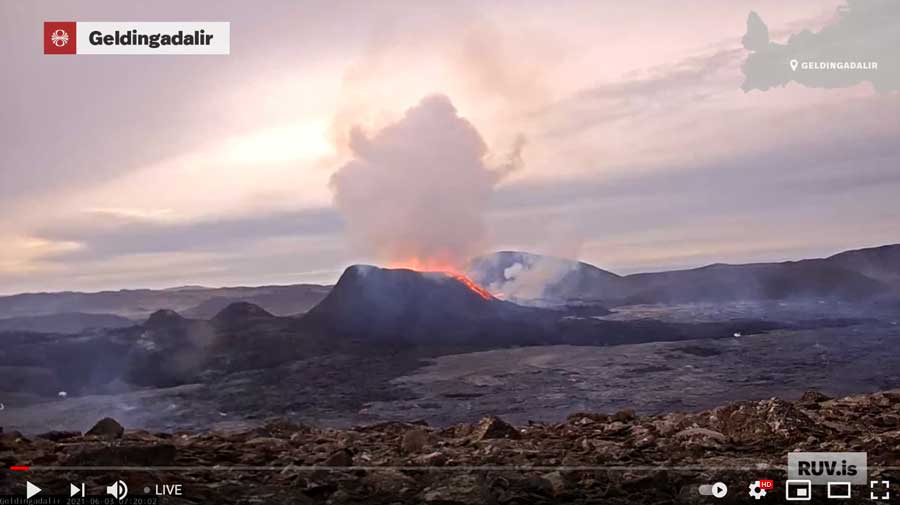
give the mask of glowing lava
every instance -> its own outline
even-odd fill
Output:
[[[455,267],[449,264],[430,261],[422,261],[417,258],[413,258],[408,260],[400,262],[394,262],[389,265],[390,268],[396,268],[407,269],[421,272],[440,273],[452,278],[459,282],[486,300],[491,300],[495,298],[491,293],[476,283]]]
[[[455,279],[486,300],[490,300],[494,297],[487,290],[477,284],[467,276],[460,273],[442,272]]]

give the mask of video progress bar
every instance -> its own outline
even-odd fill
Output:
[[[500,472],[505,471],[528,472],[570,471],[575,472],[608,471],[630,471],[725,472],[788,471],[787,465],[776,465],[761,464],[749,466],[707,466],[701,465],[683,466],[609,465],[569,466],[563,465],[459,465],[437,466],[374,466],[370,465],[340,466],[306,466],[296,465],[262,466],[258,465],[246,466],[221,466],[215,465],[205,466],[27,466],[29,472],[89,471],[94,472],[110,471],[155,472],[203,472],[207,471],[222,472],[309,472],[329,471],[334,472],[359,471],[402,471],[447,472],[469,471]],[[900,471],[900,466],[868,466],[868,470]]]
[[[742,467],[680,466],[639,466],[605,465],[576,466],[556,465],[535,466],[531,465],[460,465],[438,466],[309,466],[292,465],[270,466],[224,466],[213,465],[209,466],[29,466],[28,471],[157,471],[165,472],[178,471],[202,471],[247,472],[257,471],[276,472],[353,471],[359,470],[372,471],[396,471],[400,470],[448,472],[459,471],[617,471],[656,471],[663,470],[693,472],[700,471],[738,471],[787,470],[787,466],[758,465]]]

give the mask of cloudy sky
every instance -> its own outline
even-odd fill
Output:
[[[866,82],[828,90],[791,83],[766,90],[743,91],[745,51],[741,44],[751,9],[764,20],[774,43],[807,28],[815,32],[835,22],[840,1],[708,1],[360,2],[323,1],[247,2],[1,1],[0,6],[0,245],[0,293],[145,287],[332,282],[349,262],[378,261],[351,239],[328,180],[357,156],[349,131],[386,132],[427,96],[443,95],[483,139],[486,163],[496,166],[510,153],[517,153],[517,167],[491,187],[485,211],[483,250],[516,249],[575,257],[620,273],[697,266],[708,263],[795,259],[900,240],[900,93],[876,91]],[[231,56],[43,56],[41,36],[43,20],[120,21],[231,21]]]

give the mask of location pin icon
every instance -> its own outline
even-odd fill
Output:
[[[791,60],[790,61],[790,66],[792,70],[792,71],[796,71],[799,65],[799,63],[797,59],[793,59]]]

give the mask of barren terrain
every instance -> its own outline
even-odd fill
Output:
[[[697,411],[730,401],[764,399],[776,396],[791,399],[812,388],[834,395],[870,392],[900,387],[900,347],[893,344],[900,336],[900,325],[885,317],[845,327],[804,330],[779,330],[757,335],[611,346],[543,346],[510,348],[442,355],[413,349],[379,353],[345,352],[315,356],[271,367],[233,372],[208,372],[201,382],[176,387],[131,389],[119,394],[58,398],[25,397],[7,393],[1,399],[0,426],[29,433],[51,430],[86,430],[98,415],[115,417],[130,426],[156,430],[238,429],[253,426],[273,416],[321,426],[346,427],[354,424],[421,419],[438,426],[476,420],[485,415],[499,415],[519,424],[531,421],[556,422],[576,410],[610,412],[626,408],[649,414],[677,411]],[[623,308],[608,318],[647,317],[714,321],[756,315],[761,310],[757,304],[709,305]],[[780,318],[805,318],[807,311],[782,305]],[[854,308],[825,308],[831,315],[860,317]]]
[[[710,498],[699,495],[698,486],[723,480],[732,489],[725,503],[756,503],[747,494],[747,484],[761,478],[774,479],[778,486],[766,501],[781,502],[788,450],[868,451],[868,479],[897,482],[900,453],[900,391],[831,400],[817,393],[806,394],[796,403],[776,399],[735,403],[698,413],[639,416],[627,409],[613,414],[575,413],[554,423],[513,426],[494,416],[476,422],[435,429],[423,423],[387,423],[344,430],[320,429],[279,420],[238,432],[162,433],[126,430],[113,420],[105,420],[86,433],[49,433],[29,438],[6,430],[0,437],[0,465],[31,465],[30,472],[0,473],[0,494],[22,494],[26,479],[37,483],[50,494],[65,494],[70,482],[85,482],[89,495],[102,495],[108,484],[120,479],[126,481],[133,497],[147,496],[158,483],[181,483],[185,496],[165,499],[164,504],[216,503],[315,504],[416,504],[447,505],[591,503],[709,503]],[[857,487],[850,503],[869,503],[867,490]],[[824,499],[821,487],[814,487],[814,498]]]

